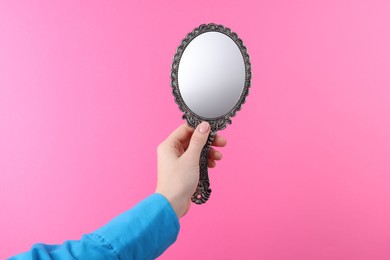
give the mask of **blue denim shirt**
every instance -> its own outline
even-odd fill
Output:
[[[119,259],[123,260],[128,259],[155,259],[165,251],[171,244],[175,242],[180,228],[178,219],[172,207],[165,197],[159,194],[153,194],[139,203],[133,208],[116,217],[107,224],[94,232],[83,236],[80,240],[70,240],[65,242],[61,245],[49,245],[40,243],[33,245],[30,251],[11,257],[12,260],[43,259]]]

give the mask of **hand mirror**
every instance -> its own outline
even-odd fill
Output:
[[[240,38],[228,28],[221,25],[211,24],[203,24],[196,28],[183,39],[174,56],[172,65],[171,78],[172,91],[180,110],[184,113],[183,117],[191,127],[195,127],[203,121],[209,122],[211,129],[208,140],[201,153],[200,162],[200,176],[198,186],[192,198],[193,203],[202,204],[208,200],[211,192],[208,174],[208,155],[211,144],[218,131],[224,129],[226,125],[231,123],[231,119],[241,107],[247,96],[251,81],[251,65],[247,50]]]

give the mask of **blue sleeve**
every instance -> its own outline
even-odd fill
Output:
[[[55,245],[35,244],[28,252],[9,258],[13,260],[42,259],[116,259],[126,260],[127,259],[155,259],[165,251],[171,244],[175,242],[180,228],[178,219],[173,209],[164,196],[156,193],[150,196],[139,203],[133,208],[116,217],[107,224],[90,234],[86,234],[79,240],[70,240],[65,242],[61,245]]]

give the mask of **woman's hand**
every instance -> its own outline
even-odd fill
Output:
[[[195,191],[199,180],[199,162],[202,149],[206,143],[210,132],[210,125],[206,122],[202,122],[195,130],[186,124],[182,125],[178,128],[164,141],[157,147],[158,171],[158,176],[156,192],[165,196],[171,204],[179,219],[188,212],[191,204],[191,197]],[[222,154],[213,148],[211,148],[209,153],[208,166],[212,168],[216,166],[216,161],[222,159]],[[213,141],[212,146],[221,147],[225,146],[227,142],[224,138],[217,135]]]

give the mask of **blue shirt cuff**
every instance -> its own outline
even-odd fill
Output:
[[[170,245],[176,241],[180,229],[180,225],[176,214],[167,199],[161,194],[155,193],[146,198],[131,209],[116,217],[107,224],[94,232],[107,242],[114,252],[118,255],[119,259],[154,259],[163,253]]]

